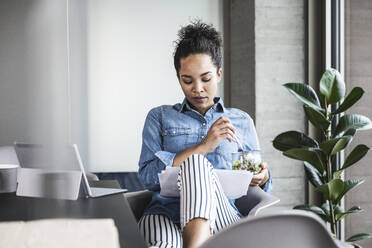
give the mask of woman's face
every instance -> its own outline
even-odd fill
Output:
[[[222,69],[220,68],[217,73],[217,67],[213,63],[210,55],[206,54],[194,54],[180,60],[179,82],[186,98],[195,110],[204,115],[211,106],[215,105],[213,100],[216,95],[217,85],[220,81],[222,76]]]

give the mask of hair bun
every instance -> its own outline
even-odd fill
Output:
[[[219,47],[221,43],[221,39],[219,34],[214,28],[210,28],[213,26],[204,23],[199,20],[197,20],[192,22],[188,25],[180,30],[178,34],[180,40],[196,40],[207,39],[213,41]]]
[[[221,48],[222,40],[221,36],[212,25],[206,24],[199,20],[195,20],[188,25],[181,28],[178,33],[178,39],[175,43],[174,61],[174,65],[177,73],[177,77],[179,76],[179,72],[181,65],[181,59],[185,58],[191,54],[205,54],[210,55],[211,59],[217,70],[221,68],[222,64],[222,55]]]

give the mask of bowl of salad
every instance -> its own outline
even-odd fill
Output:
[[[261,164],[262,160],[261,159],[261,155],[259,151],[243,151],[241,152],[236,152],[232,153],[232,166],[233,170],[246,170],[250,171],[254,174],[260,173],[261,169]]]

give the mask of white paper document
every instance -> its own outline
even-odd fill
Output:
[[[214,171],[218,177],[225,194],[229,199],[236,199],[246,194],[253,176],[251,172],[243,170],[226,170],[214,169]],[[177,183],[177,179],[180,167],[165,167],[167,168],[158,174],[160,185],[160,195],[165,196],[175,197],[179,196],[179,191]]]

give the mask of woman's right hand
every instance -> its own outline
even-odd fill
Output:
[[[230,120],[225,117],[222,116],[217,120],[213,124],[208,132],[206,137],[205,138],[199,145],[200,149],[206,154],[214,151],[217,146],[225,139],[227,139],[231,142],[232,142],[235,132],[235,127],[231,124]]]

